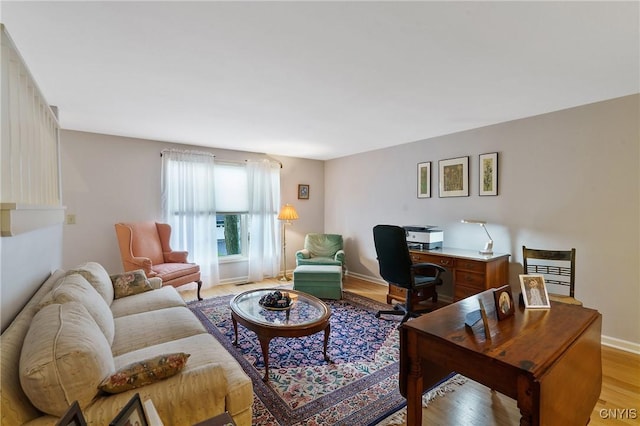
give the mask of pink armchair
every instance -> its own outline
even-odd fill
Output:
[[[187,262],[188,253],[184,251],[173,251],[170,247],[171,226],[167,224],[152,222],[141,222],[139,223],[117,223],[115,227],[123,265],[125,271],[143,269],[148,277],[160,277],[165,285],[176,287],[193,282],[197,282],[197,298],[202,301],[200,293],[202,284],[199,265]]]

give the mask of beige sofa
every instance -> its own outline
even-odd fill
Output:
[[[154,290],[115,299],[111,280],[103,267],[93,261],[68,271],[58,270],[51,275],[1,336],[1,425],[27,425],[54,424],[73,401],[78,400],[88,424],[107,425],[137,392],[143,400],[151,399],[164,425],[190,425],[228,411],[238,425],[251,425],[253,394],[251,381],[233,357],[204,328],[173,287],[163,287],[156,282]],[[190,354],[185,366],[179,373],[163,380],[120,393],[108,394],[96,388],[102,380],[127,365],[165,354],[183,352]]]

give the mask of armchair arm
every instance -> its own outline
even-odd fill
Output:
[[[342,250],[338,250],[335,255],[334,258],[336,261],[340,261],[343,265],[344,263],[345,258],[345,254],[344,250],[340,249]]]
[[[123,261],[125,268],[125,272],[134,270],[139,269],[143,269],[147,277],[148,278],[153,277],[158,274],[152,271],[152,263],[150,259],[145,257],[133,257],[133,256]]]
[[[446,271],[446,269],[436,264],[432,263],[428,263],[420,263],[412,264],[411,269],[414,274],[422,275],[433,276],[434,280],[439,279],[440,275]]]
[[[165,262],[166,263],[187,263],[188,252],[186,251],[172,251],[168,252],[164,252],[163,254]]]
[[[164,261],[166,263],[188,263],[187,261],[188,251],[175,251],[171,249],[170,245],[170,241],[171,229],[170,225],[163,223],[157,223],[156,221],[156,225],[162,248]]]
[[[296,258],[299,259],[309,259],[310,257],[310,253],[308,249],[301,249],[296,252]]]

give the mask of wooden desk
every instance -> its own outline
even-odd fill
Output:
[[[509,254],[497,253],[491,256],[482,255],[476,250],[470,250],[450,248],[431,250],[419,250],[411,249],[410,254],[414,263],[427,262],[438,264],[450,270],[453,276],[454,302],[491,288],[496,288],[508,283],[509,278],[508,273]],[[387,297],[387,303],[391,304],[393,299],[404,303],[406,299],[406,289],[390,285]],[[412,303],[414,307],[428,298],[431,294],[427,294],[422,297],[418,296]]]
[[[422,413],[421,399],[422,393],[452,372],[461,374],[516,400],[522,417],[519,425],[586,425],[601,392],[602,376],[601,347],[601,316],[597,311],[579,306],[552,302],[549,310],[527,310],[517,305],[514,316],[499,322],[495,318],[492,289],[404,323],[400,329],[400,391],[407,399],[407,425],[420,425]],[[480,297],[488,311],[490,338],[485,338],[482,323],[478,322],[473,328],[465,328],[465,314],[478,309]]]

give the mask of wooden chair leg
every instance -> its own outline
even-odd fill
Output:
[[[197,296],[198,300],[203,300],[202,296],[201,298],[201,293],[202,281],[200,280],[198,281],[197,282]]]

